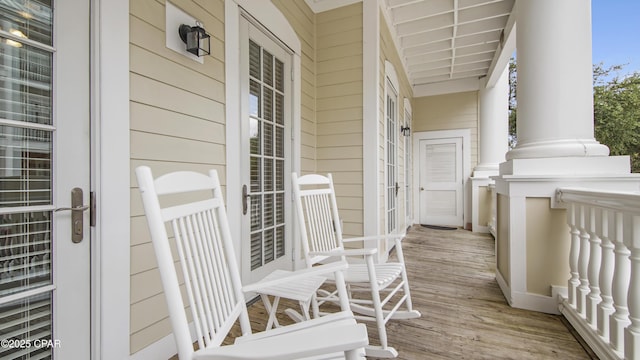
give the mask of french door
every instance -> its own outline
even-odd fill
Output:
[[[387,81],[386,102],[386,124],[385,147],[386,151],[385,162],[385,169],[386,179],[385,183],[386,191],[385,197],[386,201],[386,230],[387,234],[395,233],[398,226],[398,214],[397,197],[399,188],[398,179],[398,167],[397,160],[398,156],[397,152],[398,146],[398,131],[397,110],[398,96],[396,91],[390,81]]]
[[[0,0],[0,338],[3,342],[0,348],[0,359],[90,359],[90,250],[88,206],[90,189],[89,37],[90,2],[79,0],[20,0]]]
[[[242,121],[241,128],[243,141],[241,158],[243,184],[242,259],[245,281],[254,282],[276,269],[290,269],[292,265],[290,234],[290,214],[287,206],[290,202],[291,140],[286,134],[291,134],[291,54],[271,38],[243,17],[241,23],[241,92]]]

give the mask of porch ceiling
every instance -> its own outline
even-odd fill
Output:
[[[473,87],[477,89],[478,79],[491,74],[494,68],[502,70],[513,50],[514,44],[507,47],[506,43],[514,24],[514,19],[511,15],[514,5],[514,0],[381,0],[383,13],[389,25],[410,82],[414,88],[414,92],[421,93],[420,89],[433,89],[437,87],[454,87],[458,88]],[[352,3],[355,0],[306,0],[316,13]]]

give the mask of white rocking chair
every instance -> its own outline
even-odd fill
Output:
[[[260,283],[242,288],[218,176],[214,170],[208,175],[192,172],[175,172],[160,177],[154,180],[150,169],[144,165],[136,169],[138,181],[155,251],[179,356],[181,360],[202,359],[279,359],[328,358],[358,359],[364,356],[364,347],[368,342],[366,327],[357,323],[348,307],[347,295],[341,273],[347,267],[346,263],[317,269],[307,269],[295,272],[290,276]],[[329,272],[337,276],[340,293],[344,299],[341,312],[268,331],[252,334],[243,291],[256,291],[262,288],[302,279]],[[232,345],[220,346],[238,318],[242,333]],[[175,240],[178,258],[181,264],[180,272],[175,268],[167,228],[171,228],[171,235]],[[198,345],[197,352],[193,347],[194,337],[190,334],[187,310],[191,316]],[[182,298],[178,272],[182,273],[188,306],[186,310]],[[163,204],[168,202],[172,205],[160,207],[161,195],[173,195],[162,199]]]
[[[292,178],[298,223],[300,229],[302,246],[307,266],[311,268],[315,265],[333,258],[343,261],[347,258],[360,257],[359,263],[351,262],[344,275],[350,298],[351,310],[357,314],[355,319],[375,322],[378,330],[380,345],[366,347],[367,356],[392,358],[398,355],[397,351],[387,343],[386,323],[391,319],[404,319],[419,318],[421,314],[412,308],[409,285],[406,273],[401,241],[402,235],[378,236],[343,239],[331,173],[326,176],[314,174],[299,177],[293,172]],[[359,241],[380,241],[394,240],[398,262],[374,263],[373,256],[378,252],[376,248],[360,249],[346,249],[343,243]],[[336,294],[325,291],[320,293],[318,302],[337,301]],[[354,292],[369,293],[371,298],[353,297]]]

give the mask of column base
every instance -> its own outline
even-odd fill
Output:
[[[596,157],[601,156],[605,157],[609,155],[609,148],[605,145],[601,144],[594,139],[570,139],[568,140],[561,140],[541,141],[519,144],[505,155],[507,160],[517,159],[540,158],[573,157]]]
[[[594,157],[565,157],[512,159],[500,164],[500,175],[545,176],[578,176],[601,175],[605,176],[626,175],[630,174],[630,160],[629,156],[596,156]]]

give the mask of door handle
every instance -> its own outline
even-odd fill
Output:
[[[71,192],[71,207],[64,207],[56,208],[53,212],[67,211],[71,211],[71,221],[72,243],[80,243],[83,239],[84,220],[83,212],[89,209],[91,207],[88,205],[83,205],[83,189],[75,187]]]
[[[242,191],[243,211],[243,215],[246,215],[248,210],[248,199],[252,195],[248,194],[248,189],[247,185],[243,185]]]
[[[397,181],[395,184],[395,196],[397,197],[399,189],[399,185]]]

